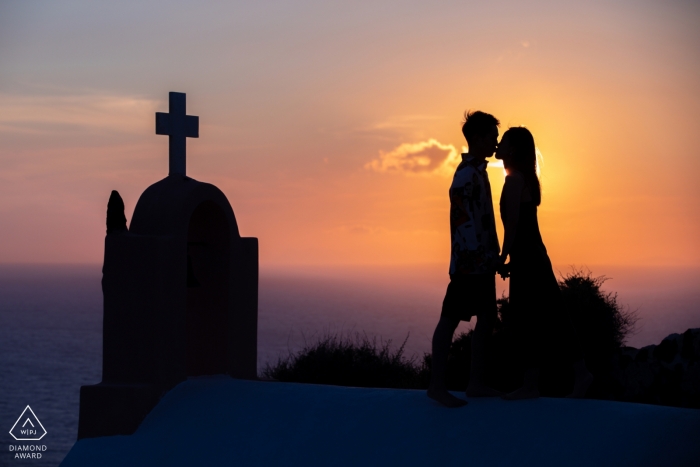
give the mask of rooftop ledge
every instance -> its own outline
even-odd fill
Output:
[[[267,465],[332,466],[480,466],[484,465],[595,466],[697,465],[700,454],[700,410],[606,401],[544,398],[522,401],[505,401],[497,398],[471,399],[466,407],[455,409],[444,408],[426,397],[424,391],[412,390],[355,388],[288,383],[237,380],[224,376],[190,378],[167,393],[145,419],[133,435],[83,439],[76,443],[60,466],[177,466],[210,465],[263,466]]]

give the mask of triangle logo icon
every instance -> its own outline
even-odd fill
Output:
[[[27,406],[17,420],[9,432],[17,441],[37,441],[42,439],[47,433],[45,429],[29,405]]]

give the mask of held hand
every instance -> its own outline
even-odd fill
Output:
[[[506,264],[505,265],[505,260],[506,258],[502,256],[499,256],[497,264],[496,271],[502,278],[504,280],[508,277],[510,277],[510,263]]]

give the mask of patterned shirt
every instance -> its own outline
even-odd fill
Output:
[[[487,161],[478,160],[466,153],[462,155],[463,162],[458,166],[449,190],[450,202],[451,256],[449,274],[454,275],[487,273],[493,270],[500,251],[496,230],[491,191],[486,169]]]

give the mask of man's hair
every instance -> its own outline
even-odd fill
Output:
[[[470,147],[476,138],[482,137],[488,133],[492,126],[499,126],[500,124],[499,120],[492,115],[481,111],[465,111],[464,118],[464,122],[462,128],[462,132]]]

